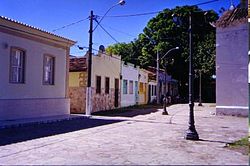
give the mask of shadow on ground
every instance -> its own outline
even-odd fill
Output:
[[[117,117],[117,116],[122,117],[134,117],[140,115],[144,115],[152,113],[157,112],[160,107],[156,107],[155,108],[151,108],[135,109],[131,108],[131,109],[128,108],[124,109],[114,110],[103,111],[92,113],[92,115],[102,116]]]
[[[20,127],[1,129],[0,132],[0,146],[6,145],[14,143],[21,142],[34,139],[61,134],[75,131],[90,128],[96,127],[100,126],[115,123],[123,121],[121,120],[114,120],[98,119],[94,119],[80,118],[78,119],[74,119],[61,121],[57,122],[38,124],[34,124]]]

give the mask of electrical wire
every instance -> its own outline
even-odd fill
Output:
[[[119,33],[124,34],[131,37],[136,38],[136,37],[126,32],[121,31],[119,30],[103,24],[101,24],[108,28],[114,31]]]
[[[68,24],[56,29],[52,30],[52,32],[53,32],[66,28],[74,25],[84,21],[90,18],[88,17],[84,19],[81,19],[81,20]]]
[[[95,20],[97,23],[104,31],[105,32],[116,42],[119,43],[106,29],[95,19]]]
[[[108,17],[114,17],[112,18],[121,17],[134,17],[141,16],[150,15],[157,14],[163,11],[156,11],[154,12],[140,13],[135,14],[121,15],[105,16]]]

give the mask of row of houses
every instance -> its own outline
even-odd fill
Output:
[[[76,58],[70,59],[70,49],[76,42],[71,40],[28,25],[5,17],[0,17],[0,111],[0,120],[9,120],[51,116],[64,115],[70,114],[70,110],[75,113],[83,113],[85,110],[87,70],[86,58]],[[126,64],[120,60],[120,56],[109,56],[102,54],[93,57],[92,76],[93,100],[93,110],[97,111],[138,104],[144,104],[155,99],[155,80],[148,79],[155,73],[142,69],[131,64]]]
[[[92,71],[91,75],[92,99],[91,99],[93,107],[92,112],[114,109],[115,108],[152,103],[156,101],[156,68],[150,67],[147,69],[143,69],[133,64],[122,61],[120,56],[114,55],[108,55],[104,53],[99,53],[92,57]],[[87,75],[87,62],[88,58],[86,56],[79,58],[71,58],[70,61],[69,84],[69,94],[71,103],[70,107],[71,109],[71,113],[84,113],[86,105],[86,97]],[[164,89],[165,84],[169,95],[174,96],[178,96],[178,82],[161,70],[159,73],[160,91],[160,96],[163,95]],[[165,75],[167,78],[165,83]]]

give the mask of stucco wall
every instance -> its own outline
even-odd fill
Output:
[[[217,114],[233,115],[237,115],[248,116],[248,54],[248,45],[249,39],[248,30],[248,26],[249,25],[245,24],[234,27],[224,28],[217,28],[216,37],[216,46],[217,44],[216,53],[216,104],[217,102],[216,110]]]
[[[118,79],[119,83],[118,88],[118,107],[120,107],[121,100],[120,91],[120,81],[121,63],[120,56],[118,56],[114,55],[110,56],[104,54],[100,54],[97,56],[93,56],[92,59],[92,80],[91,84],[92,90],[93,112],[94,112],[111,109],[115,108],[115,79]],[[101,76],[101,92],[100,94],[96,94],[96,76]],[[110,82],[109,93],[110,94],[105,94],[105,77],[109,77]]]
[[[147,104],[148,98],[148,72],[146,70],[142,69],[139,70],[139,76],[140,74],[139,79],[139,104]],[[143,83],[143,91],[140,90],[140,83]]]
[[[66,86],[65,79],[66,81],[66,50],[64,49],[54,47],[30,40],[18,37],[0,32],[0,81],[0,89],[1,87],[0,95],[0,99],[30,99],[53,98],[65,98],[66,92],[65,90]],[[10,46],[19,47],[26,50],[25,73],[25,84],[13,84],[9,83],[10,53]],[[43,54],[49,54],[55,57],[55,85],[43,85]],[[4,47],[5,43],[8,47]]]
[[[92,56],[92,79],[91,86],[95,88],[96,86],[96,76],[101,76],[101,85],[103,89],[105,86],[105,77],[109,77],[110,79],[110,88],[114,88],[114,82],[115,78],[120,80],[121,63],[120,56],[114,56],[116,55],[110,56],[104,54],[103,54],[96,56]]]
[[[69,87],[70,106],[70,112],[73,113],[85,113],[86,105],[86,87]]]
[[[18,99],[4,100],[0,100],[0,120],[9,120],[24,119],[31,118],[44,117],[62,115],[68,115],[70,112],[70,103],[69,99],[66,99],[62,98],[60,99]]]
[[[133,64],[130,64],[124,65],[124,61],[122,64],[122,72],[121,89],[121,106],[124,107],[134,105],[136,104],[136,93],[138,97],[138,88],[136,92],[135,81],[139,82],[138,81],[139,71],[139,67],[137,67],[135,68]],[[123,94],[123,80],[127,80],[128,82],[128,94]],[[129,81],[133,81],[133,94],[129,94]]]
[[[87,85],[87,72],[70,72],[69,75],[69,87],[86,87]]]

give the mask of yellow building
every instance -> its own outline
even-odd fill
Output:
[[[70,60],[70,64],[69,83],[69,89],[70,105],[70,109],[71,113],[85,113],[86,93],[87,75],[87,71],[86,58],[71,58]]]
[[[148,103],[148,77],[149,71],[148,71],[144,69],[140,69],[139,72],[139,105],[146,104]]]

